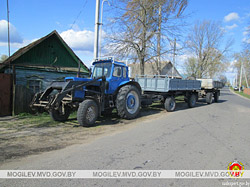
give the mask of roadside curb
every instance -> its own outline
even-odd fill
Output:
[[[236,95],[249,101],[250,101],[250,99],[247,98],[236,93],[229,88],[230,92]]]

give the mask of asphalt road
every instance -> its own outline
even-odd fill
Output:
[[[231,93],[228,89],[224,89],[221,94],[220,102],[209,105],[199,102],[196,108],[188,109],[184,103],[177,106],[177,111],[158,115],[156,119],[150,119],[141,123],[139,122],[126,130],[97,139],[87,144],[76,145],[68,147],[64,149],[27,157],[2,165],[0,169],[25,169],[62,170],[109,169],[124,169],[131,170],[135,169],[156,170],[195,170],[226,170],[229,163],[236,159],[244,164],[246,170],[250,170],[250,100],[245,99]],[[10,179],[6,180],[0,180],[0,186],[104,186],[222,186],[222,182],[228,181],[228,179],[146,179],[56,179]]]

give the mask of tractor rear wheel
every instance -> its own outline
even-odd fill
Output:
[[[62,108],[60,105],[59,110],[52,109],[49,113],[50,113],[51,118],[55,121],[63,122],[67,120],[70,114],[70,109],[69,107],[65,107],[64,110],[64,112],[62,112]]]
[[[116,106],[118,113],[118,115],[122,118],[127,119],[131,119],[135,118],[138,114],[140,110],[141,102],[140,93],[138,89],[138,88],[133,85],[126,85],[122,87],[119,89],[116,100]]]
[[[94,125],[95,122],[98,116],[98,107],[96,103],[93,99],[87,99],[80,103],[77,113],[77,120],[80,125],[85,127],[89,127],[93,125]]]

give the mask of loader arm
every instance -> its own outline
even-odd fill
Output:
[[[66,96],[67,94],[71,93],[73,94],[76,90],[83,91],[83,87],[85,86],[92,85],[95,83],[100,82],[97,80],[102,79],[102,82],[105,82],[105,77],[99,77],[97,78],[87,82],[78,81],[60,82],[52,82],[50,86],[42,93],[39,93],[35,95],[30,105],[32,107],[30,108],[37,107],[43,107],[47,110],[49,110],[53,108],[58,108],[61,102]],[[54,90],[58,90],[61,92],[57,93],[54,97],[49,98],[49,96],[53,91]],[[98,94],[104,94],[105,90],[105,86],[101,86],[101,92],[98,92]],[[101,83],[101,85],[105,85],[103,84]]]

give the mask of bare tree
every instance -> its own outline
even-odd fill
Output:
[[[168,46],[163,42],[163,38],[169,42],[171,41],[171,36],[179,33],[174,31],[178,25],[175,20],[180,18],[187,5],[187,0],[134,0],[130,1],[126,0],[120,0],[114,5],[113,5],[118,13],[116,13],[118,16],[112,19],[112,25],[109,29],[108,34],[108,45],[112,52],[111,53],[116,55],[121,58],[128,58],[134,62],[140,62],[140,73],[144,75],[144,66],[145,62],[154,61],[158,59],[156,67],[158,73],[160,68],[159,56],[167,53],[172,49],[165,49],[161,46]],[[177,24],[173,24],[174,21]],[[172,30],[172,35],[170,34]]]
[[[1,55],[0,59],[0,63],[4,62],[8,57],[7,55]]]
[[[187,72],[189,76],[192,76],[196,78],[213,77],[217,74],[225,70],[226,66],[226,54],[228,53],[233,41],[231,40],[226,41],[226,46],[221,46],[224,41],[224,32],[221,28],[220,24],[215,22],[209,21],[203,21],[201,22],[197,22],[192,29],[188,37],[186,44],[189,51],[193,55],[184,65]]]
[[[245,37],[243,41],[243,45],[245,49],[243,50],[250,50],[250,24],[249,22],[249,27],[248,25],[245,29]]]
[[[247,82],[248,80],[248,85],[250,85],[250,55],[250,51],[247,49],[246,49],[240,53],[236,53],[235,52],[234,57],[235,58],[234,65],[235,70],[236,68],[237,76],[238,81],[240,78],[241,66],[243,66],[242,73],[242,85],[247,86],[246,80]]]
[[[224,75],[220,75],[219,77],[219,81],[223,83],[225,86],[228,81],[226,76]]]

